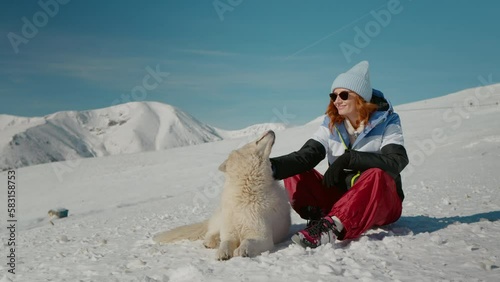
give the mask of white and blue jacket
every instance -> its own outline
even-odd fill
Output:
[[[300,150],[287,155],[271,159],[275,178],[282,179],[307,171],[313,168],[326,157],[330,166],[340,156],[349,151],[351,156],[348,168],[355,172],[346,176],[346,186],[347,190],[353,184],[359,174],[370,168],[379,168],[387,172],[395,179],[399,197],[403,200],[404,196],[402,189],[400,173],[408,163],[408,158],[406,153],[400,119],[398,114],[394,112],[392,105],[385,99],[382,92],[373,89],[372,98],[370,102],[378,105],[378,110],[371,115],[368,123],[361,134],[356,139],[351,145],[348,133],[343,123],[336,124],[332,133],[329,128],[330,119],[327,115],[319,128]]]

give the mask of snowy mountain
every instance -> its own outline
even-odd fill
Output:
[[[201,241],[158,245],[153,243],[151,237],[157,232],[206,219],[218,204],[224,176],[216,169],[232,150],[250,139],[246,137],[152,152],[119,155],[103,158],[91,158],[19,168],[15,172],[19,179],[17,183],[16,246],[16,275],[6,273],[10,266],[5,263],[1,265],[0,281],[233,281],[487,281],[497,281],[500,276],[500,246],[497,241],[500,230],[500,176],[497,171],[500,155],[500,127],[495,125],[500,116],[500,84],[462,91],[442,97],[395,107],[401,117],[410,164],[403,172],[405,196],[402,218],[392,225],[372,229],[356,240],[348,240],[322,246],[316,249],[304,249],[286,240],[271,251],[254,258],[236,258],[223,262],[215,261],[215,251],[204,248]],[[277,156],[297,150],[316,131],[320,121],[278,131],[272,155]],[[63,207],[69,210],[69,217],[49,221],[47,210]],[[11,247],[6,245],[11,235],[7,232],[0,233],[0,253],[7,257]],[[290,234],[305,227],[306,222],[293,212]],[[7,192],[0,194],[0,202],[7,203]],[[322,162],[316,168],[321,172],[325,171],[326,163]],[[7,182],[7,172],[0,172],[0,180]]]
[[[83,158],[162,150],[170,148],[185,146],[255,134],[266,129],[271,129],[275,130],[285,128],[279,124],[266,124],[258,125],[237,131],[225,131],[200,122],[192,116],[170,105],[154,102],[133,102],[102,109],[78,112],[74,111],[60,112],[43,117],[33,118],[28,118],[5,115],[0,115],[0,170],[37,164]]]

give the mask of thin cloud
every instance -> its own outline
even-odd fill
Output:
[[[331,33],[325,36],[306,46],[290,55],[285,58],[284,59],[284,60],[288,60],[309,49],[319,44],[333,36],[355,24],[360,21],[364,18],[368,16],[373,11],[377,11],[382,8],[386,6],[388,4],[384,4],[366,13],[345,25],[344,25],[338,29]]]

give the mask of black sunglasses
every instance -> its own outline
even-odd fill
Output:
[[[341,96],[339,97],[343,100],[348,100],[349,96],[349,92],[347,91],[342,91],[339,93],[338,94],[333,92],[334,93],[329,94],[329,95],[333,102],[334,101],[337,99],[337,96]]]

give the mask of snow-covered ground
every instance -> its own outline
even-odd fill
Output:
[[[204,219],[210,215],[217,202],[223,179],[217,168],[231,150],[251,140],[246,137],[160,151],[86,159],[33,166],[17,169],[16,197],[17,201],[16,275],[7,274],[8,238],[6,213],[2,212],[1,255],[4,261],[0,266],[0,281],[288,281],[500,281],[500,176],[498,169],[500,154],[500,85],[467,90],[443,97],[395,107],[401,116],[411,162],[404,174],[405,201],[403,215],[395,224],[371,230],[357,240],[345,241],[311,250],[294,245],[289,240],[278,245],[273,251],[254,258],[236,258],[222,262],[215,260],[215,251],[204,248],[200,242],[183,242],[167,245],[155,245],[151,239],[153,233]],[[284,154],[298,149],[315,131],[320,122],[316,120],[303,126],[278,131],[273,156]],[[47,211],[60,207],[69,208],[69,217],[49,222]],[[7,172],[1,172],[0,177],[3,187],[0,200],[5,208],[7,201]],[[304,227],[305,222],[293,213],[290,234]],[[317,168],[323,172],[327,165],[323,161]]]

